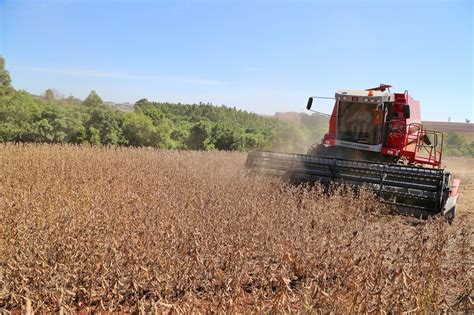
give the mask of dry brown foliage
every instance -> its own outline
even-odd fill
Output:
[[[0,153],[0,310],[24,310],[28,302],[33,311],[139,311],[214,312],[276,312],[371,313],[412,311],[416,313],[472,309],[472,231],[459,220],[450,225],[439,219],[420,222],[380,214],[378,205],[368,193],[336,188],[329,197],[318,187],[309,188],[289,186],[272,179],[246,176],[243,154],[220,152],[176,152],[141,149],[104,149],[84,147],[38,145],[2,145]]]

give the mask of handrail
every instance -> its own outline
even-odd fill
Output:
[[[442,132],[430,130],[425,130],[422,124],[418,123],[411,123],[406,126],[406,130],[404,142],[404,150],[407,150],[408,145],[415,143],[414,154],[414,160],[422,162],[427,161],[420,158],[422,157],[416,154],[422,150],[428,155],[427,158],[428,162],[434,166],[440,167],[441,163],[443,143],[444,141],[444,136]],[[429,135],[433,135],[433,144],[426,145],[424,141],[424,137]],[[438,146],[438,136],[441,136],[441,144],[442,145]]]

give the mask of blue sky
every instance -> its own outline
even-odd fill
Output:
[[[396,91],[408,90],[422,103],[422,119],[463,121],[466,117],[474,120],[473,44],[473,0],[431,1],[424,0],[396,1],[224,1],[138,1],[46,0],[42,1],[0,0],[0,54],[4,56],[15,87],[40,95],[46,88],[55,88],[66,96],[72,95],[83,98],[94,88],[105,100],[120,102],[134,102],[141,98],[158,101],[187,102],[211,102],[265,114],[281,111],[303,111],[308,95],[332,96],[337,88],[366,88],[389,82]],[[318,103],[319,109],[329,112],[332,103]]]

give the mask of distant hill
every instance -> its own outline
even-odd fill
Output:
[[[104,104],[111,106],[114,106],[119,110],[126,112],[132,112],[133,110],[134,104],[128,103],[129,102],[121,103],[117,103],[109,101],[108,102],[104,102]]]
[[[454,132],[465,138],[466,141],[474,141],[474,123],[447,122],[425,121],[424,120],[423,124],[426,129],[442,131],[443,132]]]

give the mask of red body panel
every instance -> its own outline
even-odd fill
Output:
[[[332,114],[329,121],[329,132],[324,135],[323,141],[323,145],[330,145],[334,146],[335,144],[337,129],[337,100],[333,108]]]
[[[420,109],[420,103],[407,94],[395,93],[395,100],[393,106],[393,112],[398,114],[398,119],[393,119],[390,123],[390,127],[394,132],[389,133],[387,141],[385,148],[388,149],[403,150],[406,142],[407,132],[411,134],[417,131],[413,129],[405,132],[406,127],[411,124],[421,124]],[[406,119],[403,116],[403,106],[407,103],[410,107],[410,118]]]

